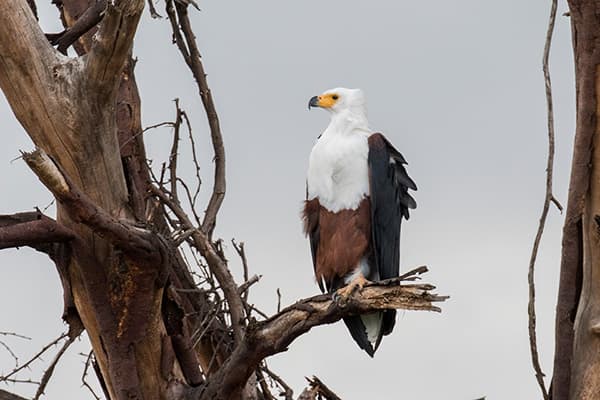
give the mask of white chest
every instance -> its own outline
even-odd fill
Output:
[[[360,132],[346,135],[333,135],[329,136],[323,135],[314,146],[310,155],[307,184],[308,188],[308,199],[318,198],[321,205],[333,212],[337,212],[343,209],[355,209],[363,198],[369,195],[368,152],[368,134]]]

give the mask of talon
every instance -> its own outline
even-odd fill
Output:
[[[339,296],[339,298],[344,299],[348,298],[356,290],[362,291],[363,287],[371,281],[366,279],[362,273],[361,273],[347,285],[337,290],[334,296]]]

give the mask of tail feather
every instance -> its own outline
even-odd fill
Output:
[[[382,334],[383,336],[391,334],[392,331],[395,325],[397,311],[395,310],[387,310],[383,312],[382,327]]]
[[[356,316],[351,316],[343,319],[354,340],[358,344],[361,349],[365,350],[372,358],[381,341],[384,332],[383,328],[384,312],[375,312]]]

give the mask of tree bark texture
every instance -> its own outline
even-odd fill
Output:
[[[107,7],[102,25],[85,58],[67,58],[51,47],[25,1],[1,0],[0,5],[0,37],[13,39],[0,41],[0,84],[14,113],[37,147],[44,151],[78,191],[85,194],[93,204],[116,220],[135,222],[121,160],[117,135],[116,98],[119,88],[119,77],[129,55],[133,38],[143,7],[143,1],[114,1]],[[144,263],[129,255],[105,234],[100,234],[89,221],[73,212],[73,204],[79,204],[76,198],[74,203],[58,202],[58,222],[76,234],[77,238],[71,242],[73,254],[67,267],[70,287],[76,308],[90,339],[105,383],[112,399],[166,398],[167,389],[163,375],[182,376],[175,367],[165,372],[161,366],[161,350],[166,330],[160,316],[160,305],[164,285],[163,260]]]
[[[559,291],[556,318],[556,346],[552,387],[552,398],[556,400],[569,399],[600,399],[600,308],[600,254],[599,250],[600,232],[600,151],[599,106],[600,85],[600,0],[569,0],[571,18],[576,76],[577,122],[567,211],[563,234],[563,245]]]

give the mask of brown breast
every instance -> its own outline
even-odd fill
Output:
[[[319,229],[320,233],[316,264],[316,277],[319,282],[322,278],[325,282],[330,282],[335,278],[341,278],[355,269],[361,260],[368,252],[371,234],[370,213],[370,199],[364,198],[356,210],[343,210],[333,213],[321,206],[319,212]]]

